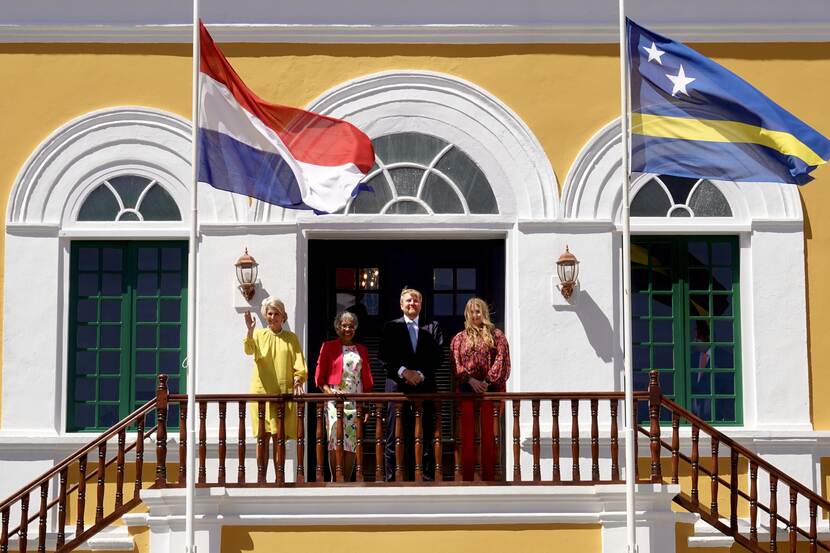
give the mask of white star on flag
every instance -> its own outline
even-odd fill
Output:
[[[653,41],[651,47],[642,47],[647,52],[649,56],[647,61],[650,62],[656,60],[658,64],[662,65],[661,56],[666,53],[655,46],[657,45]]]
[[[672,96],[676,96],[678,92],[682,92],[684,94],[689,95],[685,86],[696,80],[696,78],[686,77],[683,66],[681,64],[678,75],[667,74],[666,76],[672,81],[673,85]]]

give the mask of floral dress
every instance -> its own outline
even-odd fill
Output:
[[[362,361],[356,346],[347,346],[343,345],[343,370],[340,384],[330,387],[345,394],[362,393],[361,373]],[[355,452],[357,439],[356,432],[356,405],[354,401],[344,401],[344,438],[343,445],[344,451]],[[327,406],[327,415],[329,443],[329,450],[336,450],[337,422],[337,409],[335,401],[328,401]]]

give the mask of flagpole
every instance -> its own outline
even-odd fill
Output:
[[[195,426],[196,360],[196,320],[198,225],[198,178],[199,156],[198,123],[200,98],[199,81],[200,55],[199,0],[193,0],[192,49],[193,66],[192,71],[192,153],[191,208],[188,263],[187,341],[187,402],[186,433],[187,437],[186,452],[185,545],[185,553],[196,553],[194,525],[195,464],[194,448],[196,440]]]
[[[627,549],[628,553],[637,553],[635,486],[637,455],[635,448],[635,415],[633,395],[632,341],[631,324],[631,262],[630,201],[629,197],[630,179],[630,113],[628,56],[625,7],[624,0],[619,0],[620,80],[622,155],[622,255],[623,293],[624,368],[624,385],[626,464],[625,472],[626,484],[626,519]]]

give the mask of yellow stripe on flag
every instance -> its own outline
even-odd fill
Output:
[[[746,143],[762,145],[784,154],[798,157],[811,167],[821,165],[826,162],[810,148],[790,133],[770,130],[755,126],[732,121],[714,120],[703,120],[679,117],[632,113],[632,133],[652,137],[730,143]]]

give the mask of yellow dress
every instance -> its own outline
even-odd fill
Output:
[[[268,395],[292,394],[295,377],[305,383],[307,376],[307,366],[297,336],[292,332],[284,330],[276,334],[268,328],[259,328],[254,331],[252,338],[244,337],[244,350],[247,355],[253,355],[255,364],[251,380],[250,393]],[[284,434],[286,439],[296,439],[297,426],[296,403],[286,401],[284,416]],[[265,422],[265,430],[276,436],[277,430],[277,405],[271,402],[266,403]],[[258,403],[250,403],[249,409],[254,436],[258,436]]]

